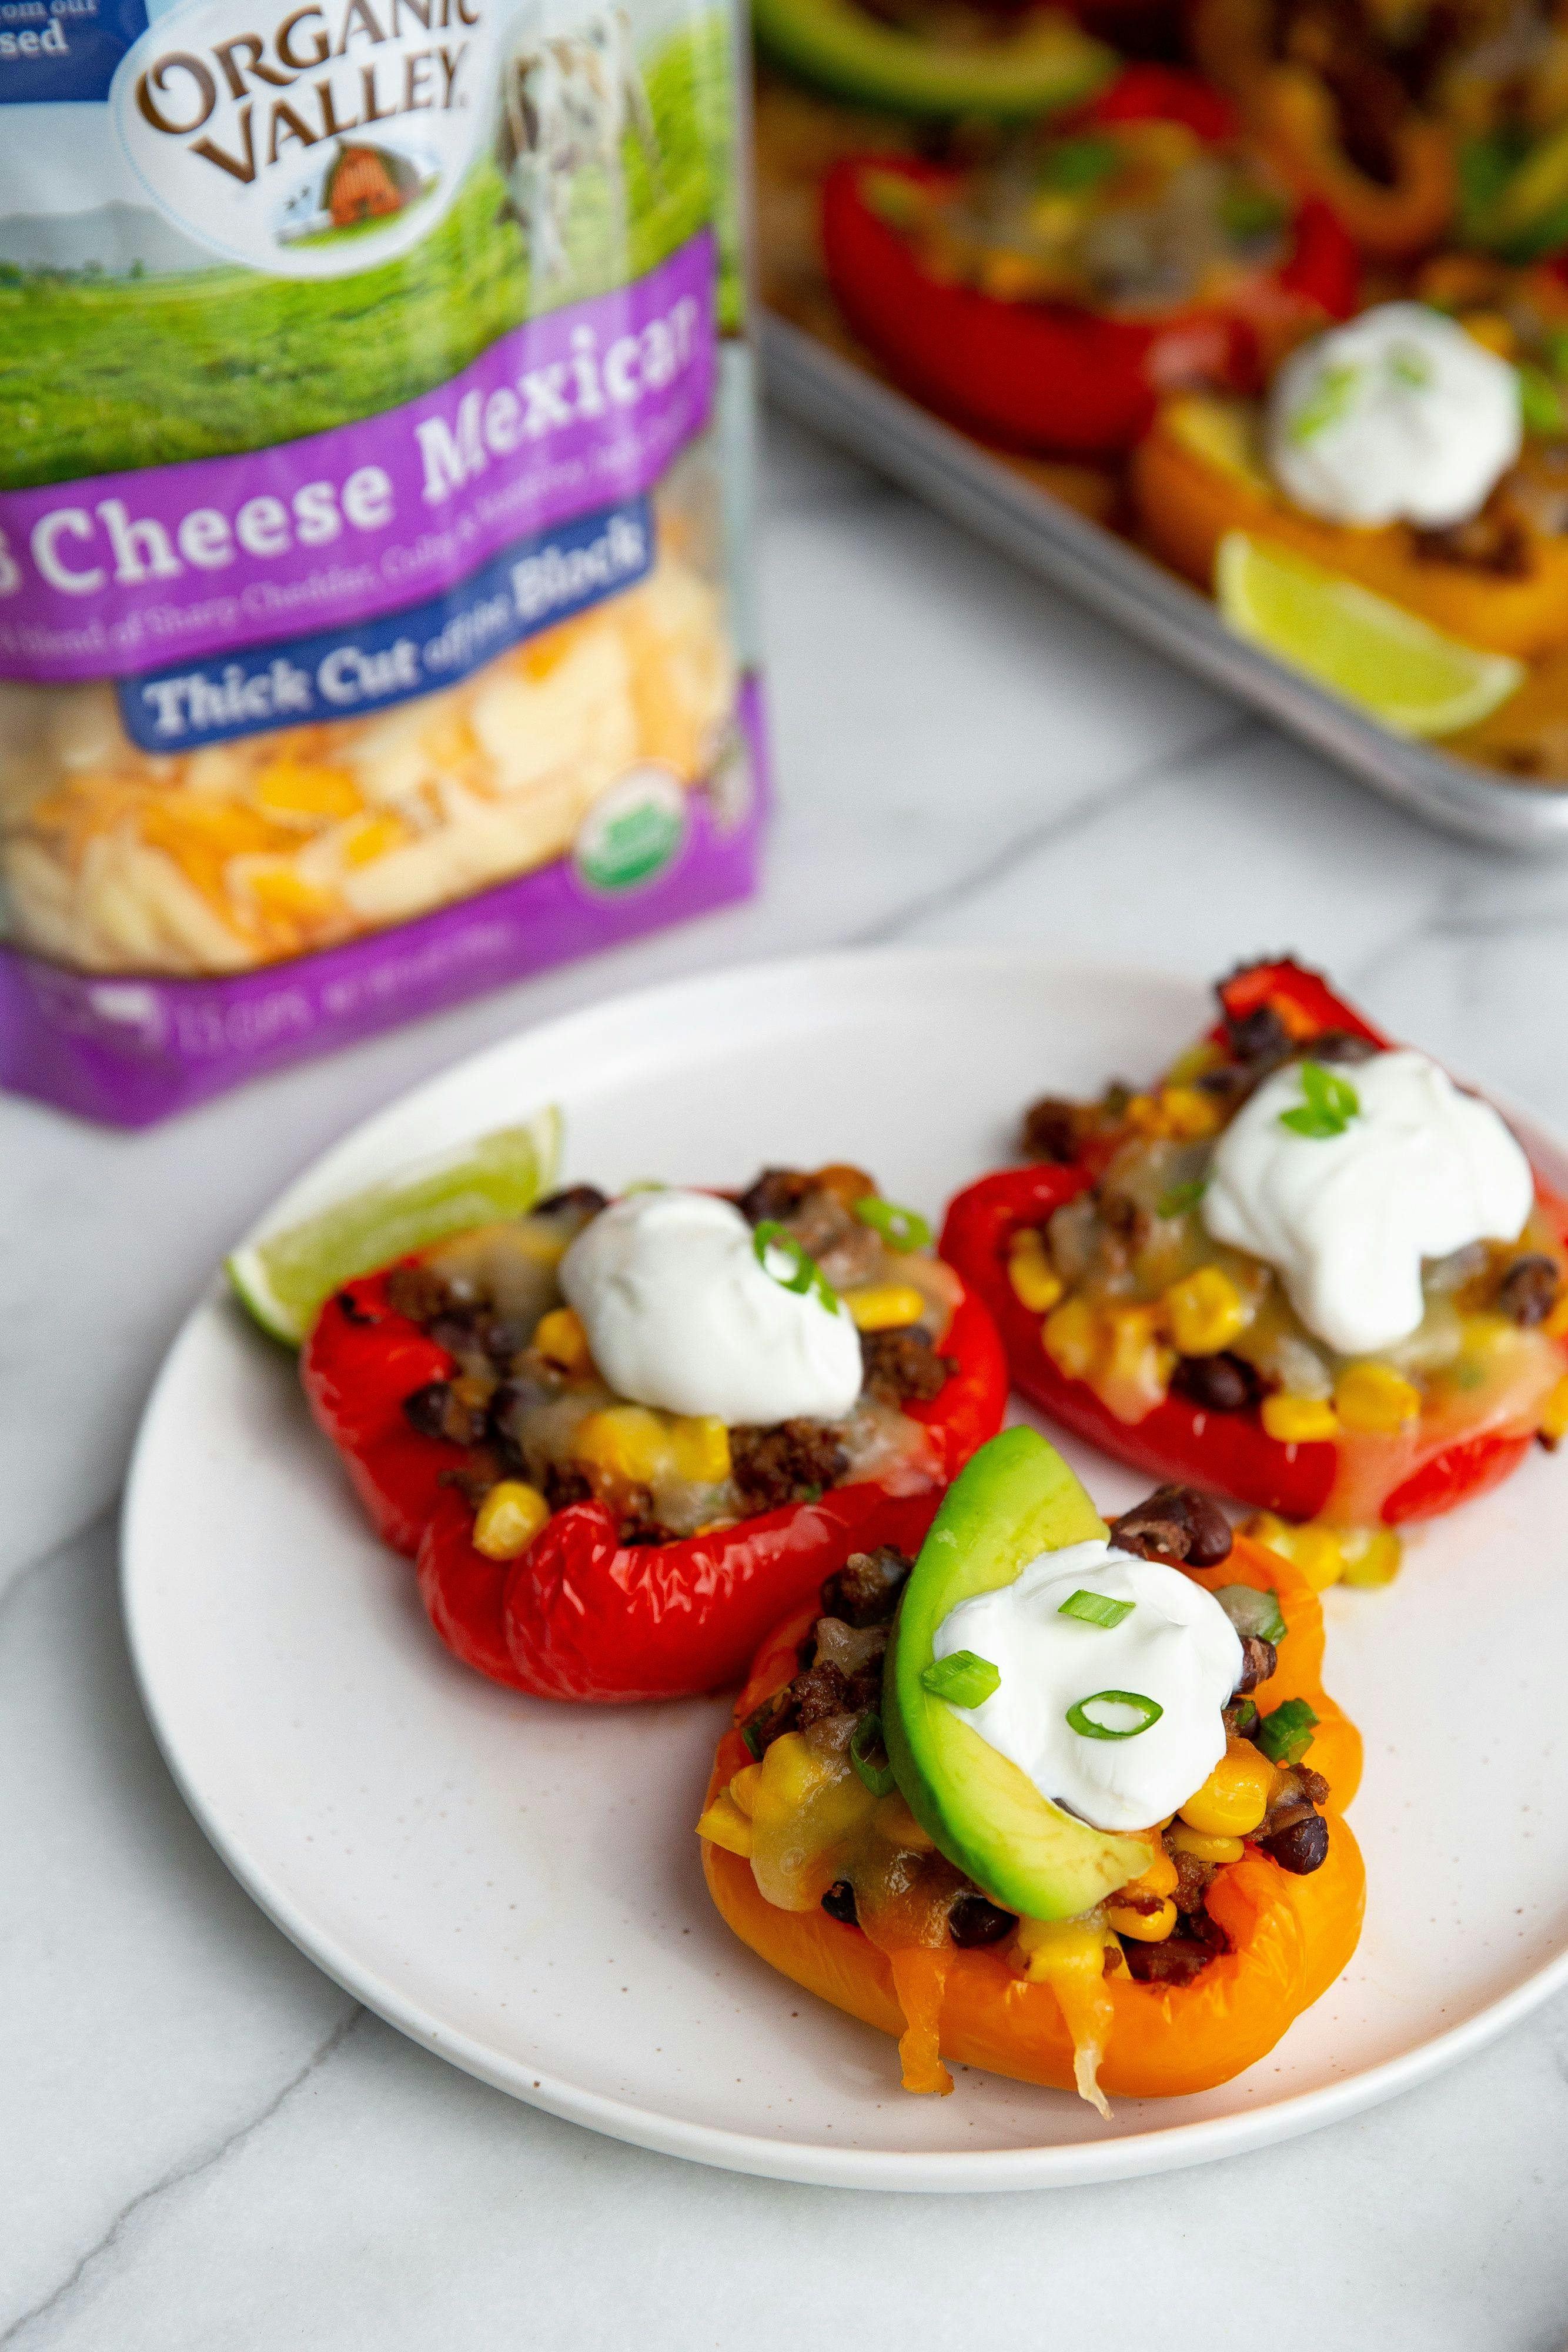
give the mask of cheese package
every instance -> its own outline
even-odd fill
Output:
[[[0,1083],[120,1124],[144,1123],[244,1078],[746,892],[753,883],[764,794],[759,698],[744,568],[752,407],[738,232],[735,26],[703,0],[5,0],[0,53]]]

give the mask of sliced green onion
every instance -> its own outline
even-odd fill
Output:
[[[1280,1114],[1280,1123],[1296,1133],[1317,1140],[1344,1134],[1351,1119],[1360,1114],[1359,1097],[1347,1082],[1315,1062],[1304,1061],[1301,1067],[1303,1105]]]
[[[934,1662],[923,1670],[921,1679],[925,1689],[957,1706],[972,1708],[980,1705],[998,1689],[1001,1677],[996,1664],[964,1648]]]
[[[906,1254],[929,1247],[933,1237],[931,1226],[917,1212],[885,1200],[875,1194],[864,1196],[854,1203],[853,1213],[859,1221],[876,1231],[894,1253]]]
[[[764,1753],[755,1718],[748,1718],[740,1727],[740,1736],[745,1746],[754,1760],[760,1761]]]
[[[1526,363],[1517,369],[1522,418],[1527,430],[1543,438],[1556,437],[1562,434],[1564,421],[1563,400],[1559,390],[1546,372],[1538,366]]]
[[[1237,1737],[1249,1738],[1258,1720],[1259,1711],[1253,1700],[1249,1696],[1234,1702],[1225,1713]]]
[[[1312,1746],[1313,1731],[1320,1719],[1312,1706],[1303,1698],[1289,1699],[1262,1718],[1253,1737],[1256,1745],[1273,1763],[1283,1768],[1299,1762]]]
[[[1340,421],[1353,406],[1364,372],[1354,364],[1344,363],[1325,368],[1311,394],[1285,426],[1286,436],[1294,445],[1304,445]]]
[[[1244,1585],[1228,1585],[1214,1590],[1213,1594],[1240,1638],[1255,1637],[1278,1645],[1289,1631],[1275,1593]]]
[[[1157,1213],[1161,1217],[1174,1217],[1197,1205],[1207,1189],[1209,1180],[1207,1175],[1174,1186],[1160,1198],[1156,1205]]]
[[[839,1297],[817,1264],[799,1242],[776,1220],[762,1220],[754,1232],[754,1252],[762,1269],[789,1292],[802,1296],[813,1295],[829,1313],[837,1313]],[[793,1271],[788,1276],[779,1274],[769,1261],[769,1253],[777,1250],[791,1261]]]
[[[849,1751],[852,1763],[862,1782],[873,1795],[879,1798],[891,1793],[895,1785],[894,1771],[886,1758],[880,1716],[873,1710],[860,1719],[852,1736]]]
[[[1091,1695],[1067,1710],[1065,1718],[1071,1728],[1084,1738],[1118,1740],[1136,1737],[1153,1726],[1163,1716],[1163,1707],[1145,1695],[1116,1689],[1108,1689]],[[1140,1719],[1124,1727],[1100,1721],[1087,1711],[1093,1708],[1117,1707],[1133,1711]]]
[[[1106,1629],[1113,1628],[1131,1613],[1135,1603],[1080,1588],[1061,1604],[1058,1613]]]

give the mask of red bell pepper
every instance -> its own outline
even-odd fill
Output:
[[[1173,1391],[1134,1424],[1117,1420],[1088,1382],[1065,1375],[1041,1347],[1040,1317],[1019,1301],[1009,1276],[1009,1246],[1019,1228],[1041,1225],[1052,1212],[1098,1180],[1105,1154],[1092,1150],[1073,1165],[1039,1164],[992,1173],[956,1195],[947,1211],[939,1252],[988,1307],[1000,1334],[1016,1389],[1045,1415],[1140,1471],[1206,1488],[1295,1520],[1312,1520],[1328,1506],[1340,1465],[1337,1442],[1284,1443],[1267,1434],[1255,1407],[1231,1413],[1208,1411]],[[1381,1500],[1381,1519],[1390,1525],[1439,1515],[1498,1485],[1518,1466],[1533,1441],[1531,1435],[1483,1430],[1448,1444],[1416,1465]],[[1220,984],[1218,992],[1227,1014],[1236,1019],[1270,1009],[1298,1042],[1330,1031],[1349,1032],[1382,1047],[1388,1042],[1315,972],[1284,961],[1249,967]],[[1562,1238],[1568,1243],[1568,1207],[1537,1178],[1538,1200]]]
[[[327,1301],[301,1352],[301,1378],[313,1417],[341,1455],[350,1480],[382,1541],[411,1558],[444,1489],[442,1475],[460,1469],[465,1457],[462,1447],[416,1434],[403,1412],[404,1400],[424,1386],[452,1377],[455,1360],[417,1324],[387,1303],[388,1269],[351,1281]]]
[[[888,1544],[917,1549],[946,1484],[977,1447],[999,1427],[1008,1392],[1007,1365],[988,1313],[968,1296],[957,1305],[941,1349],[957,1366],[934,1401],[904,1407],[935,1439],[931,1473],[894,1489],[864,1480],[710,1533],[664,1545],[621,1546],[612,1514],[596,1502],[558,1511],[521,1557],[494,1561],[473,1548],[474,1508],[445,1476],[465,1463],[464,1448],[413,1431],[402,1412],[406,1396],[455,1372],[453,1357],[387,1304],[384,1273],[347,1285],[324,1308],[303,1354],[303,1380],[313,1413],[340,1453],[379,1534],[398,1550],[417,1553],[420,1588],[435,1630],[462,1660],[492,1678],[546,1696],[612,1702],[695,1694],[740,1677],[767,1625],[809,1595],[854,1551]]]
[[[924,190],[956,188],[961,173],[904,156],[870,155],[841,161],[823,183],[821,224],[824,262],[831,290],[852,328],[915,395],[955,420],[1008,446],[1083,456],[1107,456],[1129,447],[1146,430],[1162,394],[1195,384],[1251,394],[1261,388],[1270,354],[1327,320],[1347,317],[1356,305],[1356,249],[1324,205],[1310,199],[1296,211],[1292,250],[1280,266],[1242,284],[1233,297],[1145,316],[1120,317],[1063,301],[1005,300],[938,275],[927,267],[912,240],[878,211],[867,194],[877,180],[902,176]],[[1078,120],[1082,129],[1152,120],[1181,121],[1211,144],[1235,134],[1235,119],[1226,100],[1207,84],[1167,67],[1133,67]]]

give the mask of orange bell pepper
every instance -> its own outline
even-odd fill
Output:
[[[1197,0],[1190,27],[1191,45],[1198,65],[1233,98],[1246,125],[1300,197],[1322,200],[1365,255],[1383,260],[1408,259],[1436,244],[1452,219],[1458,198],[1454,142],[1448,129],[1409,106],[1388,134],[1390,173],[1376,178],[1352,158],[1343,142],[1339,107],[1328,80],[1306,62],[1276,55],[1272,0]]]
[[[1180,2095],[1215,2087],[1258,2062],[1345,1968],[1359,1938],[1365,1891],[1362,1855],[1342,1814],[1360,1779],[1361,1738],[1321,1685],[1323,1624],[1319,1598],[1296,1568],[1259,1544],[1239,1537],[1228,1560],[1195,1577],[1207,1588],[1241,1582],[1275,1592],[1288,1626],[1275,1674],[1254,1696],[1264,1713],[1291,1697],[1305,1697],[1319,1717],[1309,1761],[1330,1781],[1328,1856],[1315,1874],[1292,1876],[1254,1844],[1211,1883],[1207,1906],[1232,1946],[1186,1986],[1137,1981],[1123,1971],[1104,1980],[1114,2012],[1098,2077],[1105,2092],[1133,2097]],[[702,1858],[710,1893],[726,1922],[761,1958],[822,1999],[902,2041],[908,2087],[950,2089],[938,2057],[1050,2087],[1074,2087],[1074,2042],[1054,1987],[1019,1977],[996,1948],[879,1948],[859,1927],[837,1922],[820,1908],[800,1914],[773,1907],[759,1892],[748,1860],[705,1840]],[[765,1643],[735,1712],[737,1725],[795,1675],[797,1649],[818,1612],[809,1608],[793,1614]],[[710,1805],[751,1759],[737,1728],[720,1738],[706,1801]]]
[[[1527,571],[1508,577],[1419,553],[1416,534],[1404,522],[1367,530],[1325,522],[1292,504],[1275,488],[1253,453],[1250,414],[1239,407],[1194,394],[1166,404],[1133,457],[1131,488],[1142,536],[1164,562],[1211,591],[1218,547],[1228,531],[1240,530],[1293,548],[1322,567],[1363,584],[1469,645],[1530,660],[1568,646],[1568,539],[1531,536]]]

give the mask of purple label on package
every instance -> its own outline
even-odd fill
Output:
[[[377,416],[264,450],[0,494],[0,675],[49,683],[127,674],[376,617],[444,593],[524,537],[646,492],[709,415],[715,380],[715,245],[706,231],[636,284],[537,319],[504,336],[440,390]]]

